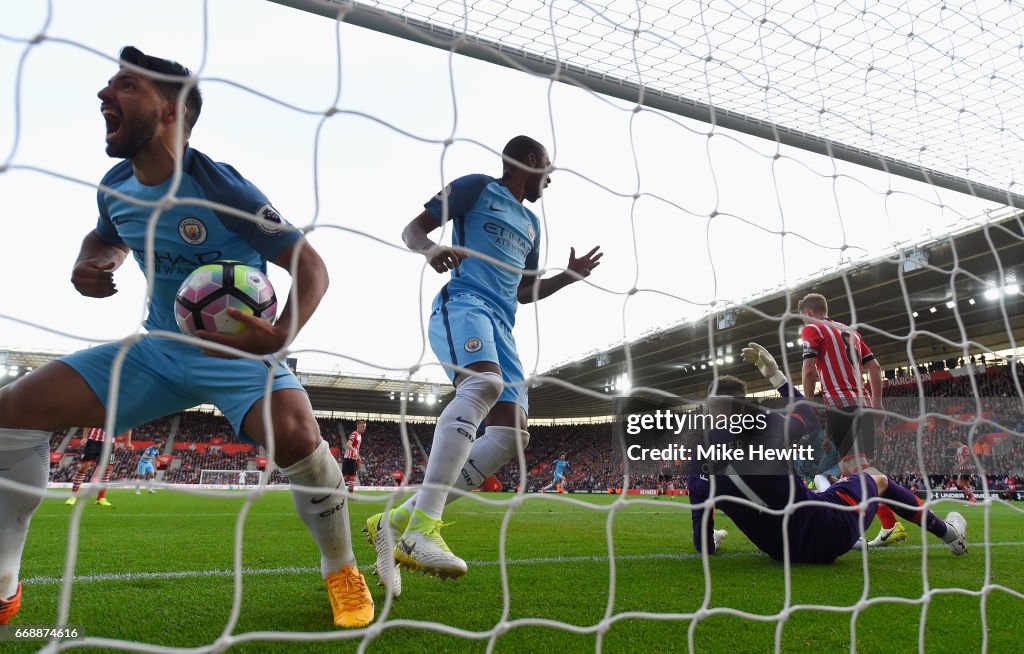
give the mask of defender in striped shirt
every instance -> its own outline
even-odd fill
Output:
[[[874,415],[863,413],[862,408],[881,408],[882,386],[882,370],[870,349],[855,329],[829,318],[826,297],[812,292],[799,301],[798,309],[805,323],[801,331],[803,350],[802,381],[806,397],[814,397],[819,380],[826,407],[826,430],[840,456],[840,470],[844,476],[864,471],[881,474],[870,464],[875,455],[875,428]],[[882,526],[879,536],[868,542],[868,546],[885,546],[904,541],[907,536],[906,530],[889,507],[880,503],[877,514]],[[870,390],[864,386],[863,375],[868,374]]]
[[[72,494],[64,503],[69,506],[74,506],[77,502],[77,493],[87,477],[91,476],[98,466],[104,442],[107,438],[103,429],[96,427],[82,430],[85,440],[83,452],[79,459],[78,466],[72,484]],[[96,504],[105,507],[113,506],[106,498],[106,485],[110,479],[111,468],[113,467],[114,450],[112,448],[110,460],[100,481],[102,485],[96,499]],[[128,430],[124,435],[125,449],[130,451],[135,449],[132,443],[132,430]]]

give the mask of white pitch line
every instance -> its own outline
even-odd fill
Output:
[[[152,572],[106,573],[74,576],[75,583],[172,579],[198,577],[230,577],[234,575],[234,570],[211,570]],[[608,563],[609,556],[580,556],[576,557],[537,557],[506,560],[508,566],[547,564],[561,564],[595,562]],[[306,574],[320,571],[320,567],[280,567],[276,568],[242,568],[242,575],[247,576],[286,574]],[[698,552],[672,554],[620,555],[615,557],[616,561],[690,560],[702,558]],[[29,577],[21,580],[23,585],[44,585],[63,584],[63,577]],[[903,545],[871,551],[871,556],[886,555],[890,552],[921,551],[922,545]],[[994,547],[1011,547],[1024,546],[1024,541],[1008,541],[1010,542],[970,543],[973,548]],[[766,557],[760,552],[749,552],[717,553],[713,559],[728,558]],[[498,561],[467,561],[471,567],[491,567],[499,565]],[[946,545],[936,543],[927,545],[928,549],[946,549]],[[367,570],[372,566],[359,566]]]
[[[186,517],[190,518],[197,517],[238,517],[239,512],[227,513],[127,513],[109,512],[103,509],[102,518],[105,519],[109,518],[132,517]],[[32,519],[57,517],[70,518],[70,509],[67,513],[46,514],[34,514]],[[268,514],[266,513],[250,514],[253,516],[280,515],[294,515],[295,512],[285,511]]]

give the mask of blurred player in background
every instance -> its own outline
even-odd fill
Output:
[[[566,482],[565,476],[565,472],[571,467],[571,463],[567,460],[565,452],[560,454],[559,458],[552,462],[553,478],[552,482],[541,489],[541,492],[547,492],[550,488],[555,488],[558,493],[565,492],[563,486]]]
[[[800,333],[803,346],[802,378],[804,391],[808,397],[815,397],[817,383],[821,381],[822,395],[826,405],[826,430],[839,454],[841,471],[846,475],[862,471],[880,474],[870,463],[875,455],[875,418],[863,408],[882,409],[882,374],[880,365],[858,332],[843,324],[829,318],[827,300],[822,294],[810,293],[800,300],[797,306],[805,324]],[[871,547],[892,545],[906,540],[907,532],[892,510],[884,504],[879,504],[876,512],[882,527],[876,538],[866,543]],[[870,390],[864,387],[863,372],[868,374]]]
[[[143,486],[142,481],[146,481],[148,491],[151,495],[157,491],[151,486],[156,473],[155,464],[156,457],[160,454],[160,444],[154,443],[148,447],[143,452],[138,463],[135,476],[140,483],[137,484],[136,494],[139,495]]]
[[[923,524],[928,531],[943,541],[956,556],[967,551],[966,522],[959,513],[951,512],[944,521],[925,509],[916,495],[884,475],[865,472],[856,473],[820,492],[810,491],[795,473],[789,462],[746,461],[722,467],[721,463],[699,461],[697,465],[709,465],[707,470],[695,469],[688,477],[691,503],[695,505],[712,500],[758,548],[776,560],[794,563],[830,563],[851,549],[873,517],[879,498],[907,505],[893,508],[902,516],[916,524]],[[755,342],[742,350],[742,360],[754,364],[783,397],[789,398],[791,414],[768,413],[763,430],[757,427],[735,434],[726,429],[711,430],[706,443],[727,448],[761,444],[768,448],[786,449],[818,426],[818,416],[799,391],[792,387],[769,352]],[[708,407],[712,413],[727,416],[737,413],[763,413],[763,409],[746,401],[746,384],[736,377],[722,376],[709,389]],[[724,530],[714,530],[714,508],[700,507],[691,510],[694,547],[713,555],[728,534]],[[798,506],[805,502],[824,502],[840,507],[855,506],[866,500],[870,502],[865,510],[840,510],[826,506]],[[783,510],[791,501],[799,507],[788,515],[765,512]],[[741,504],[721,498],[741,498],[752,504]]]
[[[360,452],[360,448],[363,436],[366,429],[366,421],[360,420],[356,422],[354,431],[348,435],[343,453],[342,470],[347,488],[350,493],[355,492],[359,467],[361,461]]]
[[[150,56],[129,45],[120,52],[121,67],[98,93],[108,155],[122,160],[104,176],[97,197],[99,220],[85,237],[71,277],[75,288],[86,297],[105,298],[117,292],[113,274],[131,252],[145,273],[148,253],[154,266],[145,328],[149,333],[136,340],[92,347],[42,366],[0,390],[0,445],[6,461],[14,457],[14,471],[0,473],[30,489],[45,489],[47,464],[43,459],[50,430],[72,425],[103,424],[114,362],[124,346],[129,349],[119,370],[121,394],[113,421],[123,429],[206,402],[218,406],[237,433],[266,447],[272,432],[274,458],[290,481],[296,511],[320,550],[320,566],[337,627],[365,626],[374,618],[373,602],[352,550],[342,472],[320,432],[304,389],[285,363],[233,357],[158,336],[157,331],[178,333],[173,302],[181,282],[204,261],[234,260],[265,270],[268,260],[291,274],[294,282],[276,325],[232,309],[228,313],[245,326],[239,334],[197,333],[208,341],[258,355],[282,351],[292,333],[301,330],[317,308],[328,286],[327,268],[312,246],[284,221],[262,193],[230,166],[214,161],[188,144],[203,103],[190,71],[176,62]],[[0,525],[15,521],[20,530],[0,535],[0,599],[15,592],[28,521],[41,496],[0,486]],[[209,206],[210,202],[256,218],[250,221]],[[263,420],[264,403],[269,403],[272,431]],[[154,211],[154,203],[173,201]]]
[[[973,461],[970,447],[966,444],[953,441],[956,447],[957,465],[957,486],[960,490],[964,491],[969,502],[976,503],[971,476],[971,472]]]
[[[434,271],[451,276],[434,301],[429,324],[430,345],[457,390],[437,421],[424,478],[424,487],[404,504],[392,510],[387,521],[381,513],[368,518],[366,530],[377,551],[377,569],[383,580],[394,579],[392,593],[398,586],[397,573],[386,574],[387,568],[394,568],[387,543],[397,543],[392,554],[404,566],[444,577],[461,577],[467,570],[466,562],[452,553],[440,534],[442,511],[453,487],[472,491],[528,444],[527,419],[528,403],[523,370],[512,333],[518,304],[536,302],[591,274],[602,256],[597,246],[579,259],[571,248],[566,271],[542,280],[537,273],[540,263],[540,219],[523,204],[538,201],[549,182],[550,159],[544,146],[528,136],[516,136],[502,149],[503,173],[500,180],[481,173],[458,178],[425,204],[425,209],[404,228],[403,240],[410,250],[422,254]],[[429,233],[451,222],[452,248],[430,241]],[[401,538],[379,537],[382,526],[389,524]],[[482,423],[487,425],[482,436],[477,435]],[[484,255],[501,265],[476,255]]]
[[[813,454],[813,459],[808,461],[799,461],[796,466],[798,474],[808,483],[808,487],[814,490],[821,491],[825,490],[841,476],[838,453],[825,433],[823,428],[819,426],[808,433],[800,440],[800,444],[810,446]]]
[[[86,432],[84,449],[78,463],[78,467],[72,481],[72,494],[64,503],[69,506],[74,506],[77,502],[77,493],[87,477],[93,476],[93,471],[97,471],[98,464],[106,437],[104,430],[100,428],[91,428],[82,431]],[[102,477],[99,481],[101,486],[95,502],[98,506],[109,507],[113,505],[106,499],[106,491],[114,461],[115,449],[112,448],[109,462],[104,471]],[[126,450],[131,451],[135,449],[132,440],[132,430],[128,430],[123,436]]]

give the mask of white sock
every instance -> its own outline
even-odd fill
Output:
[[[17,592],[21,559],[29,528],[31,516],[42,501],[42,496],[6,486],[0,486],[0,598],[9,598]],[[45,490],[49,474],[49,431],[5,429],[0,429],[0,478],[21,484],[31,489]]]
[[[484,434],[475,442],[456,482],[453,487],[463,490],[474,490],[509,461],[518,458],[517,449],[517,440],[521,442],[524,451],[529,441],[529,432],[514,427],[500,426],[487,426]],[[458,499],[461,495],[450,495],[448,502]]]
[[[488,372],[469,377],[460,383],[453,398],[438,419],[435,429],[433,442],[424,476],[424,484],[436,484],[439,488],[422,488],[417,495],[416,508],[431,518],[440,519],[450,489],[460,477],[460,471],[466,463],[474,444],[478,428],[498,399],[503,387],[500,375]]]
[[[525,451],[531,437],[527,431],[505,426],[487,426],[484,435],[475,441],[464,465],[453,487],[462,490],[475,490],[488,478],[495,473],[507,462],[518,457],[516,441],[520,441]],[[419,508],[417,499],[422,491],[408,498],[401,506],[411,515],[414,508]],[[449,494],[446,500],[446,505],[460,498],[460,494]]]
[[[340,466],[334,458],[326,441],[322,440],[311,455],[280,471],[295,485],[309,487],[310,491],[292,487],[292,495],[297,512],[321,551],[321,570],[324,577],[344,566],[355,567],[355,558],[352,548],[347,505],[347,494],[344,489],[344,481]],[[329,493],[325,489],[335,489]]]
[[[815,492],[822,492],[828,489],[831,484],[826,476],[821,474],[816,474],[814,477]]]

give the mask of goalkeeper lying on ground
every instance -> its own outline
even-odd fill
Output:
[[[872,502],[862,510],[841,510],[827,506],[848,507],[879,498],[899,503],[891,506],[897,514],[925,528],[948,545],[955,555],[966,553],[966,521],[959,513],[951,512],[943,522],[933,513],[920,507],[921,502],[912,492],[882,474],[858,473],[832,485],[821,493],[807,488],[794,471],[791,462],[745,461],[724,463],[708,460],[694,461],[695,468],[688,478],[691,504],[699,504],[711,498],[717,500],[711,511],[696,507],[691,511],[694,547],[713,554],[727,535],[725,530],[714,530],[714,507],[724,512],[753,543],[772,558],[780,561],[787,557],[783,535],[784,526],[788,535],[788,561],[795,563],[829,563],[850,550],[874,517],[878,503]],[[754,428],[737,434],[724,430],[712,430],[705,435],[706,442],[726,449],[760,445],[770,448],[786,449],[820,425],[817,416],[800,392],[791,386],[768,351],[755,342],[741,352],[745,362],[755,364],[783,397],[789,397],[793,412],[787,414],[769,413],[763,429]],[[708,411],[730,415],[737,412],[763,413],[764,409],[745,401],[746,384],[738,378],[723,375],[709,390]],[[793,503],[822,502],[827,504],[802,506],[792,512],[786,526],[783,513],[773,514],[765,510],[782,510],[789,504],[791,495]],[[727,498],[741,498],[754,504],[738,503]]]

